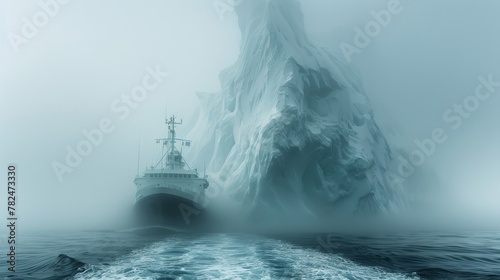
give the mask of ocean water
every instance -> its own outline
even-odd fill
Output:
[[[461,233],[423,232],[359,235],[332,234],[282,235],[257,235],[237,233],[158,233],[127,231],[45,232],[21,232],[18,237],[17,272],[9,276],[4,260],[0,266],[2,278],[9,279],[284,279],[288,278],[297,279],[500,279],[500,232],[465,232]]]

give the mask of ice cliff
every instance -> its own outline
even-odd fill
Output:
[[[236,64],[220,73],[221,93],[198,93],[201,104],[196,124],[189,135],[195,143],[192,153],[198,162],[198,167],[205,160],[211,184],[221,187],[240,205],[240,210],[249,215],[256,214],[309,217],[326,217],[338,213],[371,212],[385,212],[397,208],[404,200],[400,190],[389,185],[385,173],[392,168],[391,152],[375,121],[370,105],[359,80],[346,65],[333,55],[312,45],[306,36],[300,4],[297,0],[252,0],[243,2],[237,9],[242,38],[240,55]]]

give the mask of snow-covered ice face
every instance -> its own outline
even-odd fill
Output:
[[[204,97],[198,122],[191,134],[201,145],[196,152],[210,162],[209,171],[212,180],[226,189],[230,196],[240,202],[245,212],[296,218],[295,214],[315,218],[332,213],[353,213],[357,211],[388,211],[401,195],[392,193],[385,181],[382,170],[390,169],[389,149],[373,118],[370,106],[362,90],[362,86],[350,69],[333,55],[319,50],[309,42],[304,30],[300,8],[297,1],[263,1],[244,2],[238,9],[242,34],[241,56],[236,63],[221,74],[221,93]]]

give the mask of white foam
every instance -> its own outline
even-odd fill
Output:
[[[417,279],[419,277],[388,272],[381,268],[362,266],[337,255],[325,253],[310,249],[306,249],[273,239],[224,235],[212,235],[193,239],[170,238],[164,241],[153,244],[143,249],[135,251],[128,255],[108,265],[92,265],[84,272],[77,275],[75,279],[154,279],[160,277],[176,277],[180,279],[261,279],[291,278],[300,279]]]

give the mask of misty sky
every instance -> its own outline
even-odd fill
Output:
[[[15,52],[11,42],[12,32],[21,35],[25,18],[30,19],[42,9],[34,0],[0,0],[0,128],[2,132],[0,154],[4,171],[0,172],[2,182],[6,182],[6,165],[15,162],[19,171],[19,211],[25,227],[44,225],[58,222],[77,225],[113,217],[120,213],[127,214],[133,204],[135,188],[133,178],[136,173],[139,134],[142,142],[141,170],[150,163],[154,140],[165,130],[163,118],[166,110],[183,118],[186,124],[179,132],[186,135],[197,104],[196,92],[215,92],[219,90],[219,72],[233,63],[238,57],[240,35],[235,14],[231,12],[217,13],[213,0],[95,1],[74,0],[60,7],[56,14]],[[435,169],[446,188],[456,189],[457,197],[470,199],[473,210],[500,210],[493,206],[500,195],[500,109],[500,90],[485,101],[455,130],[443,118],[443,113],[473,94],[479,83],[478,77],[491,75],[500,82],[500,39],[498,35],[500,2],[495,0],[472,1],[460,0],[401,0],[401,12],[393,16],[390,23],[358,54],[353,55],[351,65],[360,76],[379,123],[393,143],[408,150],[415,149],[414,139],[429,138],[434,128],[443,128],[449,137],[424,164]],[[386,9],[390,1],[303,0],[303,6],[306,28],[315,43],[343,57],[339,44],[345,42],[352,44],[356,27],[364,28],[373,18],[370,12]],[[53,171],[52,162],[64,163],[67,145],[74,148],[84,137],[81,131],[96,129],[103,118],[110,119],[115,128],[77,167],[60,182]],[[154,68],[158,66],[170,75],[123,119],[111,108],[111,104],[141,85],[149,67]],[[0,208],[6,204],[2,198]]]

